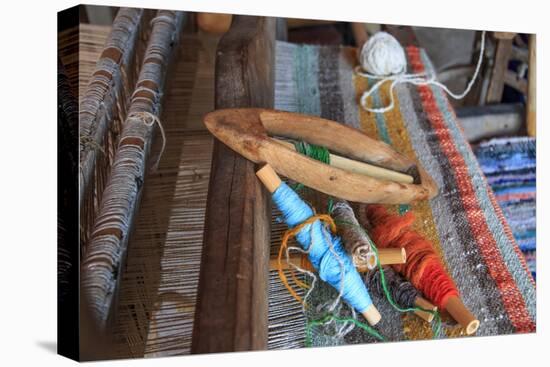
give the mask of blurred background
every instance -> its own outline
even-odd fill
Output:
[[[529,53],[530,36],[526,34],[502,32],[488,32],[486,47],[483,57],[482,71],[472,90],[464,99],[451,101],[461,122],[468,140],[473,143],[489,138],[501,136],[517,136],[534,135],[534,122],[528,135],[527,123],[529,99],[528,94],[529,86],[528,79],[530,58]],[[479,56],[480,32],[469,30],[377,24],[338,22],[319,20],[283,18],[278,19],[277,39],[293,43],[326,45],[361,46],[369,36],[381,30],[387,31],[396,37],[403,46],[416,45],[425,49],[434,65],[438,80],[448,86],[451,91],[458,92],[463,91],[475,69],[475,64]],[[208,13],[190,13],[187,24],[187,31],[194,34],[206,56],[212,61],[209,65],[213,74],[215,51],[219,38],[229,29],[232,15]],[[95,26],[99,29],[109,27],[118,11],[118,7],[86,5],[78,7],[79,17],[59,21],[61,30],[77,26],[74,21],[79,18],[79,23]],[[197,124],[191,128],[200,128]]]

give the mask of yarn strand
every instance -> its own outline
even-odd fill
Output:
[[[159,117],[152,113],[145,111],[141,111],[132,113],[127,118],[130,119],[141,121],[147,126],[151,127],[156,123],[159,127],[161,133],[162,139],[162,146],[156,161],[155,162],[152,167],[153,172],[157,170],[157,169],[165,149],[166,143],[166,137],[164,129],[160,121]]]
[[[437,80],[435,75],[429,75],[425,73],[409,74],[403,72],[387,76],[383,75],[378,75],[363,71],[361,66],[355,67],[355,73],[359,76],[365,77],[369,79],[378,80],[373,86],[363,93],[360,99],[360,104],[362,108],[369,112],[376,113],[384,113],[394,108],[394,89],[397,84],[406,83],[412,84],[418,86],[426,86],[430,85],[438,87],[455,100],[459,100],[464,98],[469,93],[478,77],[480,71],[485,50],[485,45],[486,31],[482,31],[480,52],[473,75],[464,91],[458,94],[454,93],[445,85]],[[381,88],[382,84],[392,81],[389,89],[390,103],[386,106],[377,108],[369,107],[366,100],[374,93]]]
[[[304,301],[290,285],[286,276],[283,270],[282,258],[288,246],[288,241],[299,233],[307,226],[314,223],[318,220],[325,223],[330,226],[331,231],[336,232],[336,226],[332,218],[326,214],[322,214],[320,215],[315,215],[293,228],[289,229],[284,233],[279,250],[277,262],[279,278],[285,287],[294,298],[304,306]],[[306,289],[310,287],[296,278],[294,273],[291,269],[291,275],[298,286]],[[311,243],[307,250],[303,251],[307,253],[310,251],[314,243]]]

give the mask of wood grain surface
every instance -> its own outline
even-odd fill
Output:
[[[271,209],[269,196],[255,177],[255,165],[217,140],[214,144],[205,225],[202,259],[191,352],[196,353],[224,352],[267,349],[268,289],[269,255]],[[219,42],[217,53],[215,83],[215,108],[244,107],[272,107],[274,100],[274,76],[275,18],[235,16],[230,29]]]

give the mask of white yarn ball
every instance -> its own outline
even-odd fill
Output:
[[[369,73],[380,76],[393,75],[403,73],[406,69],[406,56],[403,48],[393,36],[385,32],[379,32],[369,38],[363,46],[360,55],[360,63],[363,69]]]

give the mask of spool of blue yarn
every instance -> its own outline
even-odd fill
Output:
[[[304,250],[309,250],[308,256],[310,261],[319,274],[320,278],[342,293],[342,297],[355,309],[363,314],[370,309],[375,309],[367,289],[349,256],[344,249],[341,238],[331,233],[325,228],[321,221],[317,220],[311,224],[306,225],[295,237]],[[313,216],[314,212],[289,186],[282,182],[272,194],[273,200],[282,213],[285,221],[290,228],[295,227]],[[332,242],[333,251],[338,255],[338,259],[331,250],[327,241],[327,237]],[[342,269],[340,261],[344,265],[343,269],[344,273],[343,282],[341,273]],[[372,320],[367,320],[372,324],[378,321],[376,317]]]

